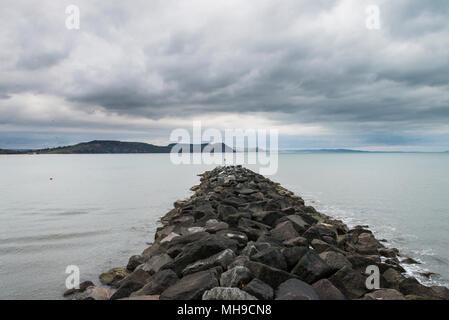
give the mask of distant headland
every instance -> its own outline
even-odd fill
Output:
[[[170,153],[174,144],[170,144],[166,146],[159,146],[151,144],[138,142],[127,142],[103,140],[95,140],[88,142],[80,143],[75,145],[41,149],[19,150],[12,150],[0,149],[0,154],[117,154],[140,153]],[[211,144],[212,149],[211,153],[216,152],[228,152],[233,153],[235,150],[223,143]],[[199,145],[190,144],[190,149],[188,145],[182,150],[189,150],[192,154],[197,148],[203,151],[205,147],[210,145],[208,143]]]

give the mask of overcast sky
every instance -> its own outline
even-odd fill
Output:
[[[280,131],[280,148],[353,148],[371,150],[407,150],[440,151],[449,149],[449,0],[341,0],[281,0],[159,0],[86,0],[56,1],[2,0],[0,18],[0,148],[25,148],[63,145],[96,139],[112,139],[167,144],[171,130],[175,128],[191,128],[193,120],[201,120],[204,127],[223,128],[275,128]],[[68,4],[76,4],[81,10],[80,30],[67,30],[65,9]],[[380,10],[380,30],[366,28],[367,5],[377,5]]]

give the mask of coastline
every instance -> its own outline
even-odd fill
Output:
[[[188,200],[175,202],[175,207],[161,219],[163,226],[157,230],[154,243],[140,255],[132,256],[126,268],[115,268],[101,275],[100,279],[103,284],[110,285],[112,289],[94,287],[89,283],[84,283],[81,292],[76,292],[75,299],[121,299],[125,298],[138,299],[275,299],[297,298],[314,299],[449,299],[449,289],[442,287],[425,287],[413,278],[404,278],[401,262],[405,258],[395,249],[386,247],[366,228],[359,226],[350,230],[343,222],[318,212],[312,207],[305,205],[303,200],[278,184],[247,169],[240,167],[220,167],[201,174],[201,184],[192,188],[195,193]],[[369,265],[377,265],[381,273],[381,290],[366,290],[364,272]]]

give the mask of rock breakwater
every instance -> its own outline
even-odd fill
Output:
[[[114,268],[99,276],[102,283],[111,287],[110,292],[106,293],[91,286],[76,295],[78,299],[154,299],[258,300],[333,300],[356,299],[378,300],[433,299],[449,299],[449,289],[442,287],[425,287],[414,278],[406,277],[400,263],[404,259],[396,249],[386,247],[366,228],[360,225],[350,230],[343,222],[318,212],[312,207],[306,206],[303,200],[278,184],[241,166],[226,166],[202,173],[200,185],[192,187],[193,194],[189,199],[175,202],[173,209],[161,218],[162,226],[156,231],[154,243],[139,255],[132,256],[125,268]],[[380,289],[370,291],[366,285],[368,266],[376,266],[379,270]]]

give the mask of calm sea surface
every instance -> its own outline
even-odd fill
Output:
[[[92,280],[98,284],[98,275],[109,268],[126,265],[129,256],[140,253],[152,241],[158,218],[171,209],[174,201],[188,197],[191,193],[188,188],[200,181],[197,175],[212,166],[173,166],[167,154],[137,154],[133,155],[60,155],[0,156],[0,299],[60,299],[65,287],[65,270],[68,265],[79,265],[82,280]],[[414,275],[421,270],[430,270],[439,274],[430,280],[420,278],[423,282],[449,285],[449,154],[280,154],[278,173],[271,178],[304,198],[306,202],[322,212],[343,220],[351,226],[359,224],[369,225],[378,238],[384,238],[389,241],[388,245],[399,248],[402,252],[420,261],[422,265],[406,268]]]

